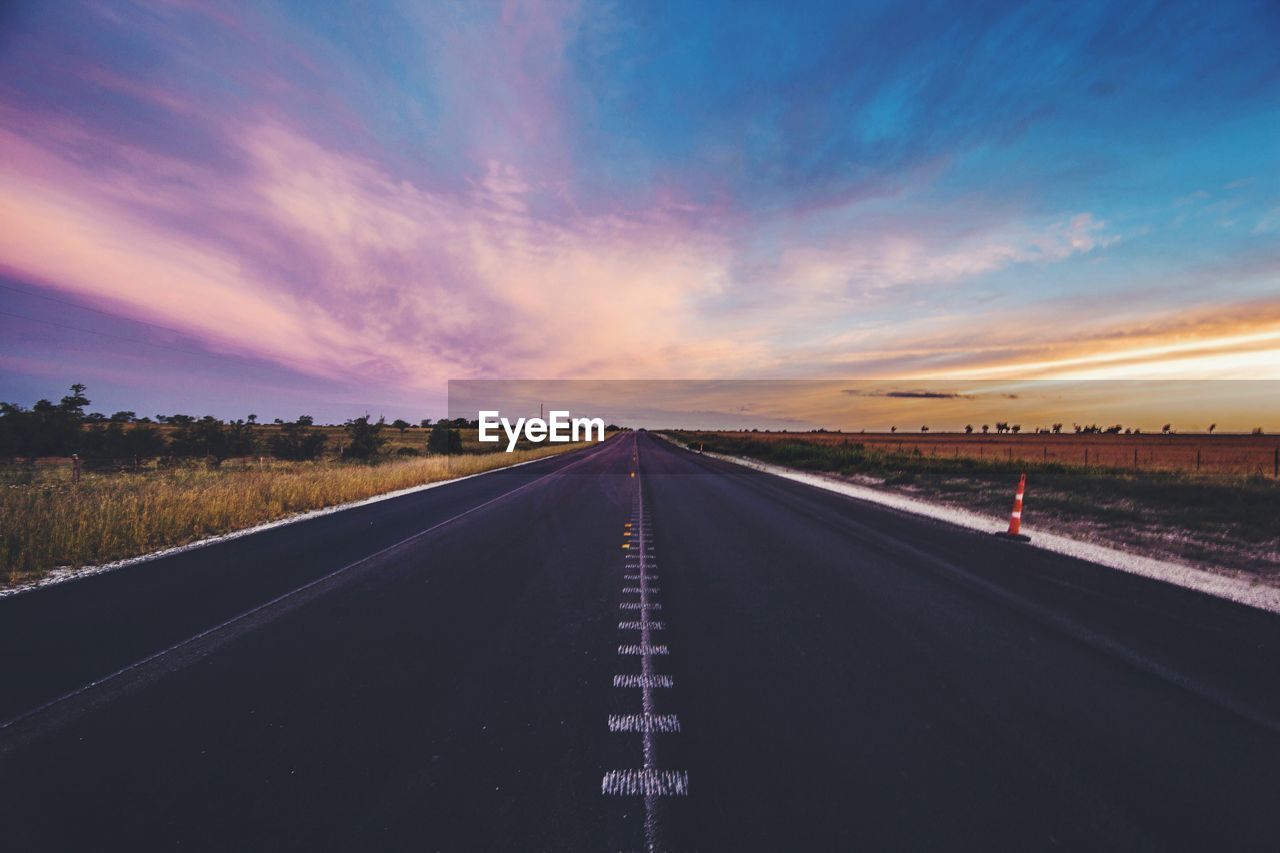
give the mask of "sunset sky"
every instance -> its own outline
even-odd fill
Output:
[[[344,419],[367,411],[414,418],[444,415],[447,379],[885,379],[925,388],[930,380],[1280,378],[1280,3],[849,3],[229,3],[169,1],[0,4],[0,399],[27,404],[84,381],[97,409]]]

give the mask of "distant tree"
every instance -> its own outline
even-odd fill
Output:
[[[995,427],[997,434],[1002,434],[1006,432],[1009,428],[1007,422],[996,422]]]
[[[282,423],[281,429],[270,437],[268,444],[272,455],[281,459],[300,461],[314,460],[322,454],[327,443],[327,435],[310,425],[299,422]]]
[[[402,437],[406,430],[412,426],[410,423],[402,419],[397,419],[392,422],[391,426],[399,431]]]
[[[206,459],[211,467],[218,467],[226,459],[236,454],[243,438],[211,415],[206,415],[198,420],[185,416],[172,435],[171,448],[175,456]],[[175,421],[179,416],[172,416],[171,423]]]
[[[1264,434],[1264,430],[1261,426],[1257,426],[1252,429],[1251,434],[1256,436],[1260,436]]]
[[[1171,424],[1166,423],[1162,427],[1161,432],[1166,435],[1172,434],[1173,429]]]
[[[121,458],[123,454],[123,443],[124,431],[121,421],[110,421],[107,426],[92,424],[88,426],[84,433],[82,445],[80,449],[81,454],[86,460],[96,462],[111,459]]]
[[[359,418],[348,420],[344,426],[350,439],[343,451],[344,456],[360,459],[370,459],[376,457],[387,438],[380,433],[385,425],[385,419],[381,418],[374,423],[368,414]]]
[[[258,442],[254,423],[242,420],[237,420],[227,425],[226,430],[230,456],[238,457],[255,455],[258,450]]]
[[[130,423],[137,419],[136,413],[132,411],[118,411],[110,416],[111,422]]]
[[[84,415],[84,423],[101,423],[107,420],[107,418],[103,413],[97,412],[92,412]]]
[[[163,454],[168,446],[163,434],[153,426],[141,423],[125,430],[124,421],[112,419],[106,426],[91,425],[85,432],[82,451],[85,459],[98,462],[112,462],[131,461],[137,463]]]
[[[432,424],[432,419],[428,418],[425,418],[420,421],[420,427],[424,429],[430,428]]]
[[[7,458],[19,457],[34,458],[44,456],[65,456],[81,451],[84,440],[82,426],[87,420],[83,409],[91,402],[84,396],[85,386],[81,384],[71,385],[71,393],[65,396],[56,404],[46,399],[38,400],[30,410],[16,404],[0,403],[0,456]]]
[[[250,424],[256,424],[258,420],[258,415],[253,413],[247,414],[247,422]]]
[[[1051,432],[1054,434],[1059,434],[1062,432],[1063,424],[1061,423],[1054,423],[1051,427]]]
[[[300,415],[297,420],[297,423],[304,426],[310,426],[314,425],[314,420],[312,416],[308,415]]]
[[[1021,425],[1017,424],[1014,424],[1009,427],[1010,431],[1015,434],[1019,433],[1021,429]]]
[[[981,433],[985,434],[989,433],[989,429],[990,429],[989,425],[985,423],[981,425]]]
[[[1207,428],[1207,432],[1211,434],[1215,431],[1217,427],[1217,423],[1211,423]]]
[[[890,432],[892,433],[896,433],[897,427],[895,426],[891,426],[890,428]]]
[[[450,421],[441,421],[436,423],[429,434],[427,442],[427,449],[429,453],[442,455],[460,452],[462,448],[460,431],[451,427]]]
[[[138,424],[124,433],[124,440],[125,458],[148,459],[162,455],[167,447],[167,443],[161,431],[148,424]]]
[[[974,428],[972,424],[967,424],[964,428],[965,434],[971,434],[974,432]]]
[[[78,418],[84,418],[83,408],[89,404],[90,400],[84,396],[86,385],[77,383],[70,387],[70,395],[62,397],[58,408],[70,416]]]
[[[929,431],[929,427],[926,425],[922,425],[920,429],[921,433],[926,433]]]

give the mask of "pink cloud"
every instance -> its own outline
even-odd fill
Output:
[[[671,370],[665,359],[726,350],[725,341],[703,341],[689,322],[688,300],[716,287],[722,266],[714,241],[674,233],[661,222],[617,218],[555,224],[537,220],[527,210],[528,185],[517,168],[497,164],[463,196],[441,195],[392,178],[370,162],[334,153],[280,125],[264,124],[239,130],[247,171],[238,183],[178,162],[182,182],[152,179],[173,175],[165,163],[152,161],[153,170],[91,171],[8,133],[0,138],[8,166],[0,170],[0,260],[15,273],[113,306],[124,313],[188,331],[214,346],[269,358],[303,371],[331,378],[384,373],[386,381],[436,388],[446,378],[486,370],[509,374],[555,375],[579,369],[644,373]],[[166,227],[165,218],[194,214],[216,225],[198,236]],[[288,266],[264,244],[279,239],[295,256]]]

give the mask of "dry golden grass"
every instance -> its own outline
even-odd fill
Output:
[[[1149,471],[1177,472],[1210,476],[1271,476],[1280,439],[1277,435],[1191,434],[1164,435],[1147,432],[1139,435],[1069,434],[1056,435],[1025,433],[1014,435],[898,432],[894,433],[729,432],[721,435],[771,443],[793,443],[798,441],[828,446],[863,445],[866,449],[945,458],[963,458],[991,461],[1002,460]]]
[[[79,484],[72,484],[65,464],[10,473],[0,490],[0,555],[8,584],[21,583],[55,567],[91,565],[138,555],[308,511],[415,486],[476,473],[563,452],[575,445],[555,445],[509,453],[468,454],[389,461],[375,466],[330,462],[230,461],[219,469],[191,466],[131,473],[85,473]]]

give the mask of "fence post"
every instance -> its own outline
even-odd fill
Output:
[[[81,461],[78,454],[72,454],[72,480],[73,484],[78,483],[81,477]]]

